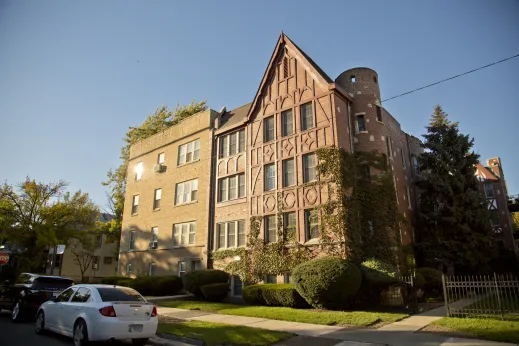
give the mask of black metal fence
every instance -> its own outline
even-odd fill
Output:
[[[443,289],[445,305],[447,316],[454,317],[499,318],[502,320],[519,320],[519,279],[516,275],[510,274],[494,274],[492,275],[452,276],[442,276]]]

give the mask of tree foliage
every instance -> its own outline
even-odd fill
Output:
[[[472,151],[474,140],[459,132],[458,123],[452,123],[440,106],[435,106],[423,145],[425,152],[417,158],[420,169],[424,174],[419,186],[420,190],[420,209],[418,213],[418,243],[416,247],[420,266],[438,267],[452,266],[460,272],[474,272],[485,270],[488,261],[491,257],[493,244],[489,221],[488,213],[481,197],[479,183],[475,177],[476,165],[479,160],[479,155]]]
[[[137,127],[130,127],[123,139],[124,145],[121,149],[120,158],[122,162],[115,170],[111,169],[107,172],[107,180],[102,184],[109,187],[109,205],[114,218],[110,223],[103,225],[104,233],[114,238],[119,239],[121,230],[125,196],[127,172],[131,146],[141,140],[145,139],[166,129],[197,113],[207,109],[206,101],[197,101],[193,100],[189,105],[183,105],[177,104],[174,110],[171,110],[165,105],[156,109],[153,113],[149,114],[142,124]]]
[[[64,181],[53,182],[47,184],[27,178],[23,183],[13,186],[6,183],[0,187],[0,221],[2,225],[3,238],[10,248],[19,253],[21,270],[40,271],[45,260],[45,249],[60,244],[67,244],[72,239],[82,240],[87,231],[94,229],[95,220],[98,214],[98,210],[87,194],[80,191],[71,194],[65,190],[67,185]]]

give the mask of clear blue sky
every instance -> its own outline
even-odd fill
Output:
[[[358,66],[370,67],[378,71],[382,97],[386,98],[512,55],[519,54],[519,1],[510,0],[492,1],[471,0],[457,1],[162,1],[40,1],[0,0],[0,181],[19,182],[27,175],[42,181],[65,179],[71,183],[70,189],[87,191],[98,204],[105,205],[105,188],[100,184],[109,168],[117,167],[122,138],[128,127],[140,124],[146,115],[162,104],[188,103],[192,98],[206,99],[211,108],[218,110],[224,105],[230,108],[251,102],[279,35],[282,30],[334,79],[344,70]],[[441,104],[453,121],[459,121],[461,131],[474,137],[477,151],[485,159],[495,156],[502,158],[510,192],[519,193],[519,164],[517,148],[519,133],[519,58],[389,102],[385,106],[400,122],[404,130],[417,136],[422,134],[435,104]]]

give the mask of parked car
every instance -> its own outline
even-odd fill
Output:
[[[17,322],[21,321],[28,317],[34,317],[37,310],[41,304],[58,295],[64,290],[74,284],[73,280],[65,277],[55,276],[49,276],[27,273],[22,273],[13,285],[7,282],[2,286],[0,286],[0,309],[11,310],[11,317],[12,321]]]
[[[72,337],[75,346],[85,346],[91,341],[111,341],[119,339],[131,339],[135,345],[145,345],[156,333],[158,324],[157,309],[152,303],[148,303],[140,293],[133,289],[127,287],[111,285],[75,285],[62,292],[59,296],[41,305],[37,312],[35,327],[35,333],[40,334],[46,330]]]

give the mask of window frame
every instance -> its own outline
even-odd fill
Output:
[[[308,183],[313,182],[318,180],[317,164],[317,155],[314,153],[309,153],[302,155],[303,177],[303,183]],[[308,166],[308,159],[312,156],[314,161],[314,167]],[[310,172],[313,171],[313,179],[310,179]]]
[[[236,200],[241,199],[246,197],[245,178],[245,173],[239,173],[220,178],[218,179],[217,194],[217,201],[218,203]],[[234,182],[234,189],[236,192],[236,197],[231,199],[231,179],[235,179]],[[226,188],[222,189],[223,185]],[[240,183],[243,182],[243,185]]]
[[[483,184],[484,194],[486,199],[495,198],[495,192],[494,183],[492,182],[486,182]],[[491,186],[491,195],[488,194],[489,190],[487,190],[487,186]]]
[[[190,163],[194,162],[199,161],[200,140],[199,138],[183,144],[178,146],[177,166],[181,166]],[[188,160],[188,156],[190,153],[190,160]]]
[[[186,221],[188,222],[177,223],[173,224],[172,231],[173,247],[184,247],[192,245],[195,245],[196,241],[196,221]],[[185,233],[183,232],[185,228]],[[178,229],[178,234],[177,232]]]
[[[139,204],[140,195],[138,194],[134,195],[133,194],[132,201],[131,215],[136,215],[138,214]]]
[[[275,126],[275,118],[273,115],[263,119],[263,125],[264,131],[263,142],[270,142],[274,140],[276,135]],[[266,126],[271,122],[272,124],[272,128]]]
[[[222,249],[237,248],[246,246],[246,241],[245,220],[233,220],[229,221],[220,222],[216,224],[215,247],[217,250]],[[234,244],[230,244],[229,229],[230,224],[234,224]],[[223,239],[224,244],[221,243]],[[242,239],[243,243],[240,241]]]
[[[135,240],[136,232],[134,231],[129,231],[129,238],[128,247],[128,251],[134,251],[135,249]]]
[[[315,239],[319,239],[319,235],[320,227],[319,217],[317,209],[306,209],[305,211],[304,209],[305,235],[305,241],[310,241]],[[314,227],[317,226],[317,233],[318,233],[316,237],[312,237],[312,227]],[[317,222],[316,223],[312,223],[312,219],[311,221],[312,216],[317,218]],[[313,215],[311,214],[316,213]]]
[[[293,135],[295,131],[294,120],[293,112],[292,108],[287,110],[281,112],[281,119],[282,137]],[[287,115],[291,116],[290,117],[290,122],[286,121],[288,119]],[[289,123],[291,127],[289,132],[288,125]]]
[[[382,112],[382,108],[380,106],[376,105],[375,108],[376,106],[376,120],[379,122],[383,122]]]
[[[132,265],[131,263],[127,263],[126,266],[126,276],[130,276],[132,273]]]
[[[135,171],[135,181],[140,181],[142,179],[143,169],[143,162],[141,161],[139,161],[136,166]]]
[[[277,276],[275,275],[266,275],[264,279],[264,283],[267,284],[277,284]],[[273,280],[270,280],[271,279]]]
[[[306,131],[316,127],[314,116],[313,102],[311,101],[300,105],[299,107],[300,111],[301,131]],[[308,109],[312,110],[311,111],[310,117],[308,119],[308,115],[306,111]],[[311,124],[306,122],[310,119],[311,119]],[[303,112],[303,109],[305,109],[305,112]]]
[[[154,190],[153,211],[154,210],[160,210],[161,199],[162,189],[163,188],[159,188]],[[159,198],[157,198],[157,193],[159,196]]]
[[[393,158],[393,154],[391,137],[388,135],[386,135],[386,143],[388,158]]]
[[[229,157],[243,152],[245,151],[246,142],[245,137],[245,129],[243,128],[230,133],[219,137],[219,150],[218,157],[221,158]],[[235,148],[234,153],[231,149],[231,139],[234,138],[234,144]]]
[[[359,114],[354,116],[356,116],[355,124],[356,126],[356,132],[358,133],[362,133],[367,132],[366,127],[366,123],[365,114]],[[362,124],[362,130],[361,127],[361,122]],[[363,121],[360,121],[361,120]]]
[[[264,191],[272,191],[276,189],[276,164],[274,163],[264,164]],[[273,184],[271,188],[267,188],[267,181],[271,181],[269,180],[273,180]],[[270,169],[272,169],[272,176],[267,175],[270,173]]]
[[[295,186],[296,184],[295,163],[295,158],[288,158],[284,160],[282,160],[282,186],[285,187]],[[291,163],[291,171],[290,173],[287,169],[288,167],[288,163]],[[291,184],[289,181],[287,180],[291,180]]]
[[[159,228],[158,226],[155,226],[151,227],[151,242],[149,243],[156,243],[156,245],[154,244],[152,244],[156,247],[154,248],[158,248],[159,234]]]
[[[152,262],[149,262],[148,269],[148,275],[150,276],[154,276],[155,274],[156,264],[153,260]]]
[[[157,164],[164,164],[165,160],[165,154],[166,153],[162,152],[157,155]]]
[[[491,210],[490,212],[490,216],[489,220],[491,227],[497,227],[501,226],[501,223],[499,213],[497,210]],[[496,224],[493,223],[494,219],[498,221],[497,222]]]
[[[175,196],[175,206],[193,203],[198,202],[198,178],[193,179],[177,183],[175,190],[176,191]],[[186,193],[190,194],[189,195],[189,200],[185,200]],[[189,186],[189,193],[185,188],[187,183]],[[197,197],[193,200],[193,194]],[[179,187],[181,187],[181,191],[179,194]],[[181,201],[179,201],[179,196],[181,196]],[[196,188],[193,187],[196,186]]]
[[[274,243],[278,241],[277,230],[277,224],[276,215],[265,215],[263,219],[264,221],[264,237],[265,243]]]
[[[297,215],[296,211],[292,211],[288,212],[284,212],[282,215],[283,219],[283,236],[285,241],[289,241],[289,233],[294,233],[294,238],[296,238],[297,222]],[[290,216],[292,216],[293,214],[293,218],[294,224],[290,226]]]

